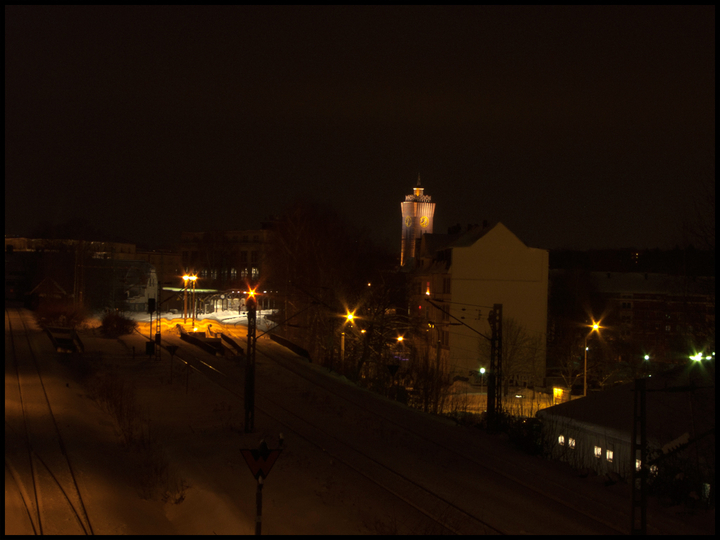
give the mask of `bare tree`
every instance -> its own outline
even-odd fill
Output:
[[[284,292],[285,296],[281,303],[282,313],[277,316],[279,320],[293,319],[282,328],[287,337],[299,343],[309,351],[312,357],[325,363],[337,365],[337,348],[344,316],[347,312],[361,309],[372,310],[373,303],[368,301],[368,283],[379,283],[378,277],[391,260],[384,251],[375,246],[367,233],[352,226],[329,206],[303,201],[292,204],[277,222],[267,254],[268,271],[267,278],[274,289]],[[369,335],[357,339],[362,351],[356,360],[363,364],[369,357],[375,333],[365,332]],[[356,346],[348,333],[347,344],[350,353],[354,352]],[[369,318],[375,325],[376,314]]]
[[[512,317],[505,317],[503,321],[502,342],[502,371],[505,393],[507,393],[509,386],[532,386],[543,378],[542,353],[542,343],[543,337],[538,335],[530,335],[522,324]],[[479,356],[488,366],[490,362],[490,343],[487,339],[479,338]]]

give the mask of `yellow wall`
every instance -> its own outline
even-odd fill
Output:
[[[480,320],[476,320],[477,310],[464,320],[467,324],[490,337],[490,328],[487,320],[491,305],[498,303],[503,304],[503,318],[513,317],[532,336],[540,336],[542,340],[541,364],[542,372],[539,377],[544,376],[545,358],[545,339],[547,323],[548,267],[548,251],[525,246],[518,238],[500,223],[469,247],[454,247],[452,253],[452,265],[450,269],[453,315],[458,316],[460,304],[470,304],[464,307],[475,310],[481,309]],[[451,326],[450,345],[450,369],[467,377],[468,371],[478,369],[478,340],[483,338],[462,325]]]

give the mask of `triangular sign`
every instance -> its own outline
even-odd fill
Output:
[[[249,467],[253,475],[257,480],[260,475],[263,479],[267,478],[270,471],[279,456],[281,450],[266,450],[264,453],[257,449],[241,449],[241,453]]]

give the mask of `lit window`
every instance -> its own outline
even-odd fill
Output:
[[[572,449],[576,448],[575,447],[575,439],[573,438],[569,438],[568,441],[568,446]]]
[[[640,459],[636,459],[635,461],[635,465],[636,471],[640,471],[641,469],[641,461]]]
[[[606,450],[606,460],[609,462],[613,462],[613,451],[611,450]]]
[[[650,473],[652,476],[656,476],[658,473],[658,469],[657,465],[654,465],[654,464],[650,466]]]
[[[565,444],[565,440],[564,435],[560,435],[558,438],[558,442],[560,445],[564,445]]]
[[[594,446],[594,455],[596,458],[600,458],[601,456],[601,447],[597,446]]]

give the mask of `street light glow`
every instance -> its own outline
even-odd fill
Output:
[[[354,317],[354,312],[348,312],[346,316],[346,318],[348,322],[352,322],[354,320],[355,316]]]
[[[599,323],[593,320],[590,332],[585,336],[584,343],[584,361],[583,384],[583,397],[587,397],[587,354],[588,348],[587,341],[589,336],[595,331],[599,332],[601,327]]]

